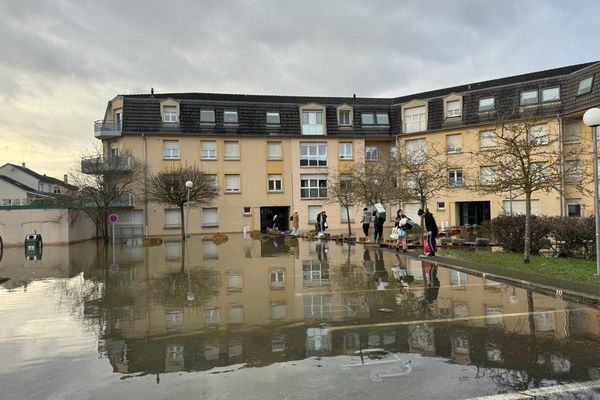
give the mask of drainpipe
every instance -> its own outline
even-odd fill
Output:
[[[143,169],[144,167],[144,237],[148,237],[148,195],[147,197],[148,189],[148,176],[147,153],[147,144],[146,137],[144,133],[142,133],[143,144],[144,160]]]
[[[561,117],[557,114],[558,136],[559,147],[560,161],[560,171],[561,181],[559,187],[559,195],[560,213],[560,217],[564,217],[564,211],[565,207],[564,202],[564,163],[563,140],[563,128],[562,126],[563,122]]]

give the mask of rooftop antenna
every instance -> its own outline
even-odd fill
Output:
[[[356,94],[353,94],[353,105],[355,105],[356,101]]]
[[[152,98],[154,94],[154,90],[152,87],[151,89],[151,96]]]

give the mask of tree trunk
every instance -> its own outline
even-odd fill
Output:
[[[184,207],[182,206],[180,207],[181,223],[181,227],[182,241],[185,241],[186,239],[186,231],[185,229],[187,220],[186,222],[185,218]]]
[[[349,206],[346,206],[347,221],[348,229],[348,234],[350,238],[352,236],[351,223],[350,219]]]
[[[524,246],[523,263],[530,263],[531,235],[531,229],[530,225],[531,215],[531,192],[527,191],[526,194],[525,204],[526,208],[525,217],[525,229]]]

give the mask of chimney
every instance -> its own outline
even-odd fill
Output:
[[[356,94],[353,94],[353,106],[356,102]]]
[[[64,174],[64,176],[63,180],[65,184],[68,184],[68,175],[66,174]]]
[[[26,168],[24,167],[26,167],[26,163],[24,162],[22,162],[22,167]]]

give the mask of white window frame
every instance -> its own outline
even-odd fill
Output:
[[[327,175],[321,174],[300,174],[300,188],[301,192],[300,197],[302,199],[326,199],[328,195]],[[324,183],[324,186],[321,185]]]
[[[202,227],[218,227],[218,208],[214,207],[205,207],[207,208],[202,208]]]
[[[495,131],[482,131],[480,132],[479,133],[479,138],[480,150],[486,150],[493,149],[497,147],[496,135]],[[490,145],[484,146],[483,144],[486,143],[491,143]]]
[[[217,160],[217,142],[213,140],[202,140],[201,143],[201,159],[204,160]],[[209,148],[213,146],[209,146],[210,144],[214,145],[214,148]]]
[[[323,135],[324,133],[323,111],[319,110],[302,110],[302,135]]]
[[[351,142],[340,142],[339,145],[339,159],[342,160],[352,160],[353,156],[352,145],[354,144]]]
[[[177,123],[178,121],[177,110],[177,106],[174,106],[166,105],[164,106],[163,107],[163,122],[170,123]]]
[[[389,126],[389,114],[386,112],[378,112],[375,114],[376,120],[376,125],[387,126]]]
[[[549,143],[548,128],[547,124],[539,124],[541,125],[536,125],[529,127],[528,132],[528,139],[536,145],[545,145]]]
[[[447,153],[458,153],[462,152],[462,135],[460,134],[453,134],[451,135],[447,135],[446,138]]]
[[[212,183],[214,187],[214,191],[218,191],[218,183],[217,174],[206,174],[207,179],[212,181]]]
[[[283,191],[282,180],[282,174],[268,174],[268,184],[267,188],[268,192],[281,192]],[[279,188],[277,188],[277,183],[279,184]],[[273,185],[270,184],[273,183]],[[270,187],[273,186],[273,188]]]
[[[425,138],[421,138],[419,139],[413,139],[405,141],[406,156],[408,162],[413,163],[423,163],[426,159],[426,149],[427,143]]]
[[[564,162],[564,175],[565,183],[572,183],[577,182],[583,177],[584,170],[580,161],[578,160],[568,160]]]
[[[340,206],[341,218],[340,217],[341,223],[346,223],[351,222],[349,223],[354,223],[355,219],[354,212],[354,206],[350,205],[348,207],[350,216],[350,220],[349,222],[347,218],[346,207],[344,206]]]
[[[376,124],[375,113],[373,112],[361,112],[361,121],[362,125],[366,125],[371,126]],[[370,120],[370,121],[367,120],[371,119]]]
[[[267,160],[282,160],[282,143],[280,142],[267,142]],[[277,147],[278,151],[272,153],[272,149],[276,149]]]
[[[167,160],[171,159],[175,160],[180,158],[179,140],[164,140],[163,143],[163,159],[167,159]]]
[[[316,218],[318,214],[322,211],[322,206],[318,205],[309,205],[307,208],[307,219],[309,224],[314,224],[317,222]]]
[[[240,160],[240,142],[238,141],[224,141],[224,160]]]
[[[555,87],[550,87],[544,88],[541,90],[542,94],[541,95],[541,99],[542,103],[555,102],[561,101],[560,100],[560,86],[553,86]],[[550,98],[546,98],[547,94],[554,92],[555,90],[557,94],[558,95],[555,95]]]
[[[427,128],[427,117],[426,119],[427,110],[425,105],[419,105],[421,106],[412,107],[404,109],[404,121],[405,133],[409,133],[425,131]]]
[[[305,142],[300,142],[300,167],[327,167],[327,143]]]
[[[436,202],[436,204],[437,210],[438,210],[442,211],[446,209],[446,203],[444,202]]]
[[[339,110],[338,113],[338,125],[341,126],[350,126],[352,125],[352,121],[350,120],[351,112],[350,110]],[[342,115],[347,116],[347,120],[344,120],[346,119],[342,117]]]
[[[495,183],[496,175],[496,171],[495,167],[489,166],[481,166],[480,169],[480,184],[483,185],[489,185]]]
[[[521,91],[520,94],[520,105],[522,106],[526,106],[535,105],[539,103],[539,93],[538,89],[533,89],[535,90],[529,90]]]
[[[224,179],[224,192],[227,193],[240,193],[241,191],[241,178],[239,174],[225,174]]]
[[[379,145],[377,144],[369,144],[365,145],[365,160],[368,161],[378,161],[379,159]]]
[[[566,213],[568,217],[580,217],[582,216],[583,206],[581,199],[566,199],[567,210],[567,213]],[[577,215],[571,215],[571,213],[569,207],[572,206],[577,206],[579,211]]]
[[[587,77],[580,80],[578,86],[578,90],[576,95],[578,96],[590,93],[591,92],[593,87],[594,75]],[[589,85],[587,84],[589,81]]]
[[[457,118],[462,116],[461,101],[457,99],[458,100],[453,100],[447,101],[446,106],[446,118],[448,119]]]
[[[200,123],[205,124],[214,124],[215,122],[215,110],[213,109],[201,109],[200,112]]]
[[[282,269],[277,269],[275,270],[271,270],[270,273],[270,288],[273,289],[281,289],[285,287],[285,271]]]
[[[167,228],[181,228],[181,213],[179,209],[165,209],[164,211],[165,223],[164,227]]]
[[[458,187],[463,186],[464,182],[463,176],[463,172],[462,168],[454,168],[448,170],[448,186],[451,187]]]
[[[580,121],[571,121],[566,123],[565,122],[564,134],[563,138],[565,143],[579,143],[581,139],[581,130]]]

